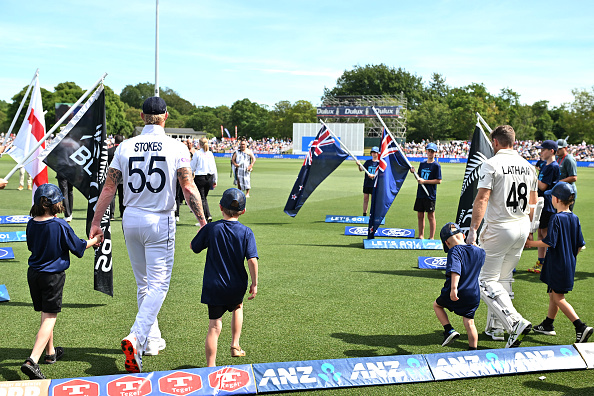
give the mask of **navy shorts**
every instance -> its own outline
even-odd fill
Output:
[[[557,291],[559,290],[554,290],[549,286],[547,286],[547,293],[551,293],[553,292],[557,294],[566,294],[571,290],[563,290]]]
[[[419,212],[433,212],[435,211],[435,207],[436,201],[432,200],[428,198],[418,198],[417,196],[414,206],[414,211]]]
[[[550,219],[554,213],[542,210],[540,219],[539,228],[540,229],[547,229],[549,224]]]
[[[364,185],[363,189],[363,193],[366,194],[372,194],[373,190],[373,186],[369,187],[365,187]]]
[[[241,302],[237,304],[225,305],[212,305],[208,304],[208,308],[209,318],[211,320],[215,320],[221,318],[225,312],[232,312],[239,308],[241,304]]]
[[[61,312],[63,289],[65,282],[65,273],[64,271],[56,273],[38,272],[29,267],[27,277],[30,293],[35,311],[39,311],[47,313],[57,313]]]
[[[475,313],[480,304],[480,300],[475,303],[469,304],[461,298],[457,301],[453,301],[449,298],[449,292],[447,296],[443,294],[438,297],[435,301],[439,306],[446,308],[450,311],[456,314],[470,319],[474,319]]]

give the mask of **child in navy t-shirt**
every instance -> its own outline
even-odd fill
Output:
[[[245,213],[245,206],[246,198],[243,192],[235,188],[230,188],[224,192],[219,205],[223,215],[223,219],[203,226],[191,242],[192,249],[196,254],[207,248],[206,262],[204,270],[201,302],[208,305],[209,319],[209,328],[205,343],[205,350],[208,367],[215,367],[218,340],[222,327],[222,317],[225,312],[232,312],[231,326],[232,330],[231,357],[245,356],[245,352],[240,346],[239,341],[243,320],[243,298],[247,290],[248,276],[243,262],[247,259],[251,280],[249,301],[257,295],[258,265],[258,256],[254,234],[251,229],[238,221],[238,217]]]
[[[443,245],[444,251],[448,253],[446,268],[446,280],[439,296],[432,305],[438,319],[444,328],[444,338],[441,346],[448,345],[461,335],[450,324],[445,308],[463,317],[463,322],[468,335],[469,350],[477,349],[478,336],[474,321],[475,312],[480,303],[480,294],[478,277],[485,260],[485,254],[484,250],[474,245],[469,245],[465,243],[464,235],[457,224],[449,222],[441,229],[440,235]]]
[[[565,182],[558,182],[553,189],[544,193],[550,196],[552,204],[558,212],[550,218],[547,236],[541,241],[526,241],[526,247],[543,247],[548,248],[545,260],[540,277],[541,281],[547,284],[547,291],[549,295],[549,304],[547,316],[543,322],[532,329],[536,332],[547,335],[556,335],[553,324],[559,309],[563,312],[574,325],[576,330],[576,343],[586,342],[594,330],[579,319],[573,307],[565,299],[565,295],[573,289],[577,255],[585,244],[581,229],[579,218],[569,210],[569,206],[574,202],[575,194],[575,187]]]

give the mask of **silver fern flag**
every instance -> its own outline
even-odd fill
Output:
[[[479,171],[484,161],[490,158],[494,155],[493,149],[490,142],[478,121],[477,122],[472,139],[471,145],[462,186],[459,204],[456,218],[456,222],[467,237],[470,227],[474,200],[478,191],[477,184],[478,186]],[[478,230],[477,235],[480,234],[482,223]]]

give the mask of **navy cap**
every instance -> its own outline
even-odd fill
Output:
[[[558,148],[557,142],[556,142],[552,140],[544,140],[541,145],[534,146],[538,149],[551,149],[556,151]]]
[[[558,148],[564,148],[568,146],[568,144],[566,140],[564,139],[559,139],[558,138],[557,143]]]
[[[48,199],[52,205],[61,202],[64,198],[61,191],[57,186],[52,184],[47,183],[38,187],[35,192],[34,197],[34,205],[41,205],[41,197],[44,197]]]
[[[426,150],[429,150],[438,151],[438,148],[436,144],[434,143],[430,143],[426,146]]]
[[[245,194],[240,190],[236,188],[229,188],[224,192],[220,201],[220,204],[222,207],[230,210],[241,211],[245,209],[246,199]]]
[[[165,102],[162,98],[158,97],[148,97],[144,102],[142,108],[142,112],[145,114],[154,115],[165,114],[167,111],[167,107]]]
[[[373,146],[370,151],[371,152],[375,152],[379,154],[380,153],[379,148],[380,147],[374,146]]]
[[[458,225],[452,222],[447,222],[442,228],[440,232],[440,239],[441,239],[444,251],[445,252],[447,253],[449,249],[446,243],[447,239],[448,239],[452,236],[462,232]],[[452,226],[456,227],[452,231]]]
[[[565,182],[559,182],[550,190],[545,191],[544,195],[550,195],[554,196],[563,201],[566,201],[570,199],[571,195],[574,195],[574,199],[576,192],[575,188],[572,184]]]

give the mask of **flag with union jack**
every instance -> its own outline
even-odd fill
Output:
[[[410,168],[402,153],[393,140],[390,134],[384,129],[382,137],[378,167],[371,199],[371,205],[368,235],[368,239],[373,239],[378,228],[385,217],[389,209],[400,189],[408,173]]]
[[[313,140],[296,181],[290,194],[284,210],[290,217],[295,217],[298,212],[308,198],[322,181],[334,171],[348,156],[348,155],[335,140],[331,133],[327,130],[326,125],[322,127],[314,140]]]

